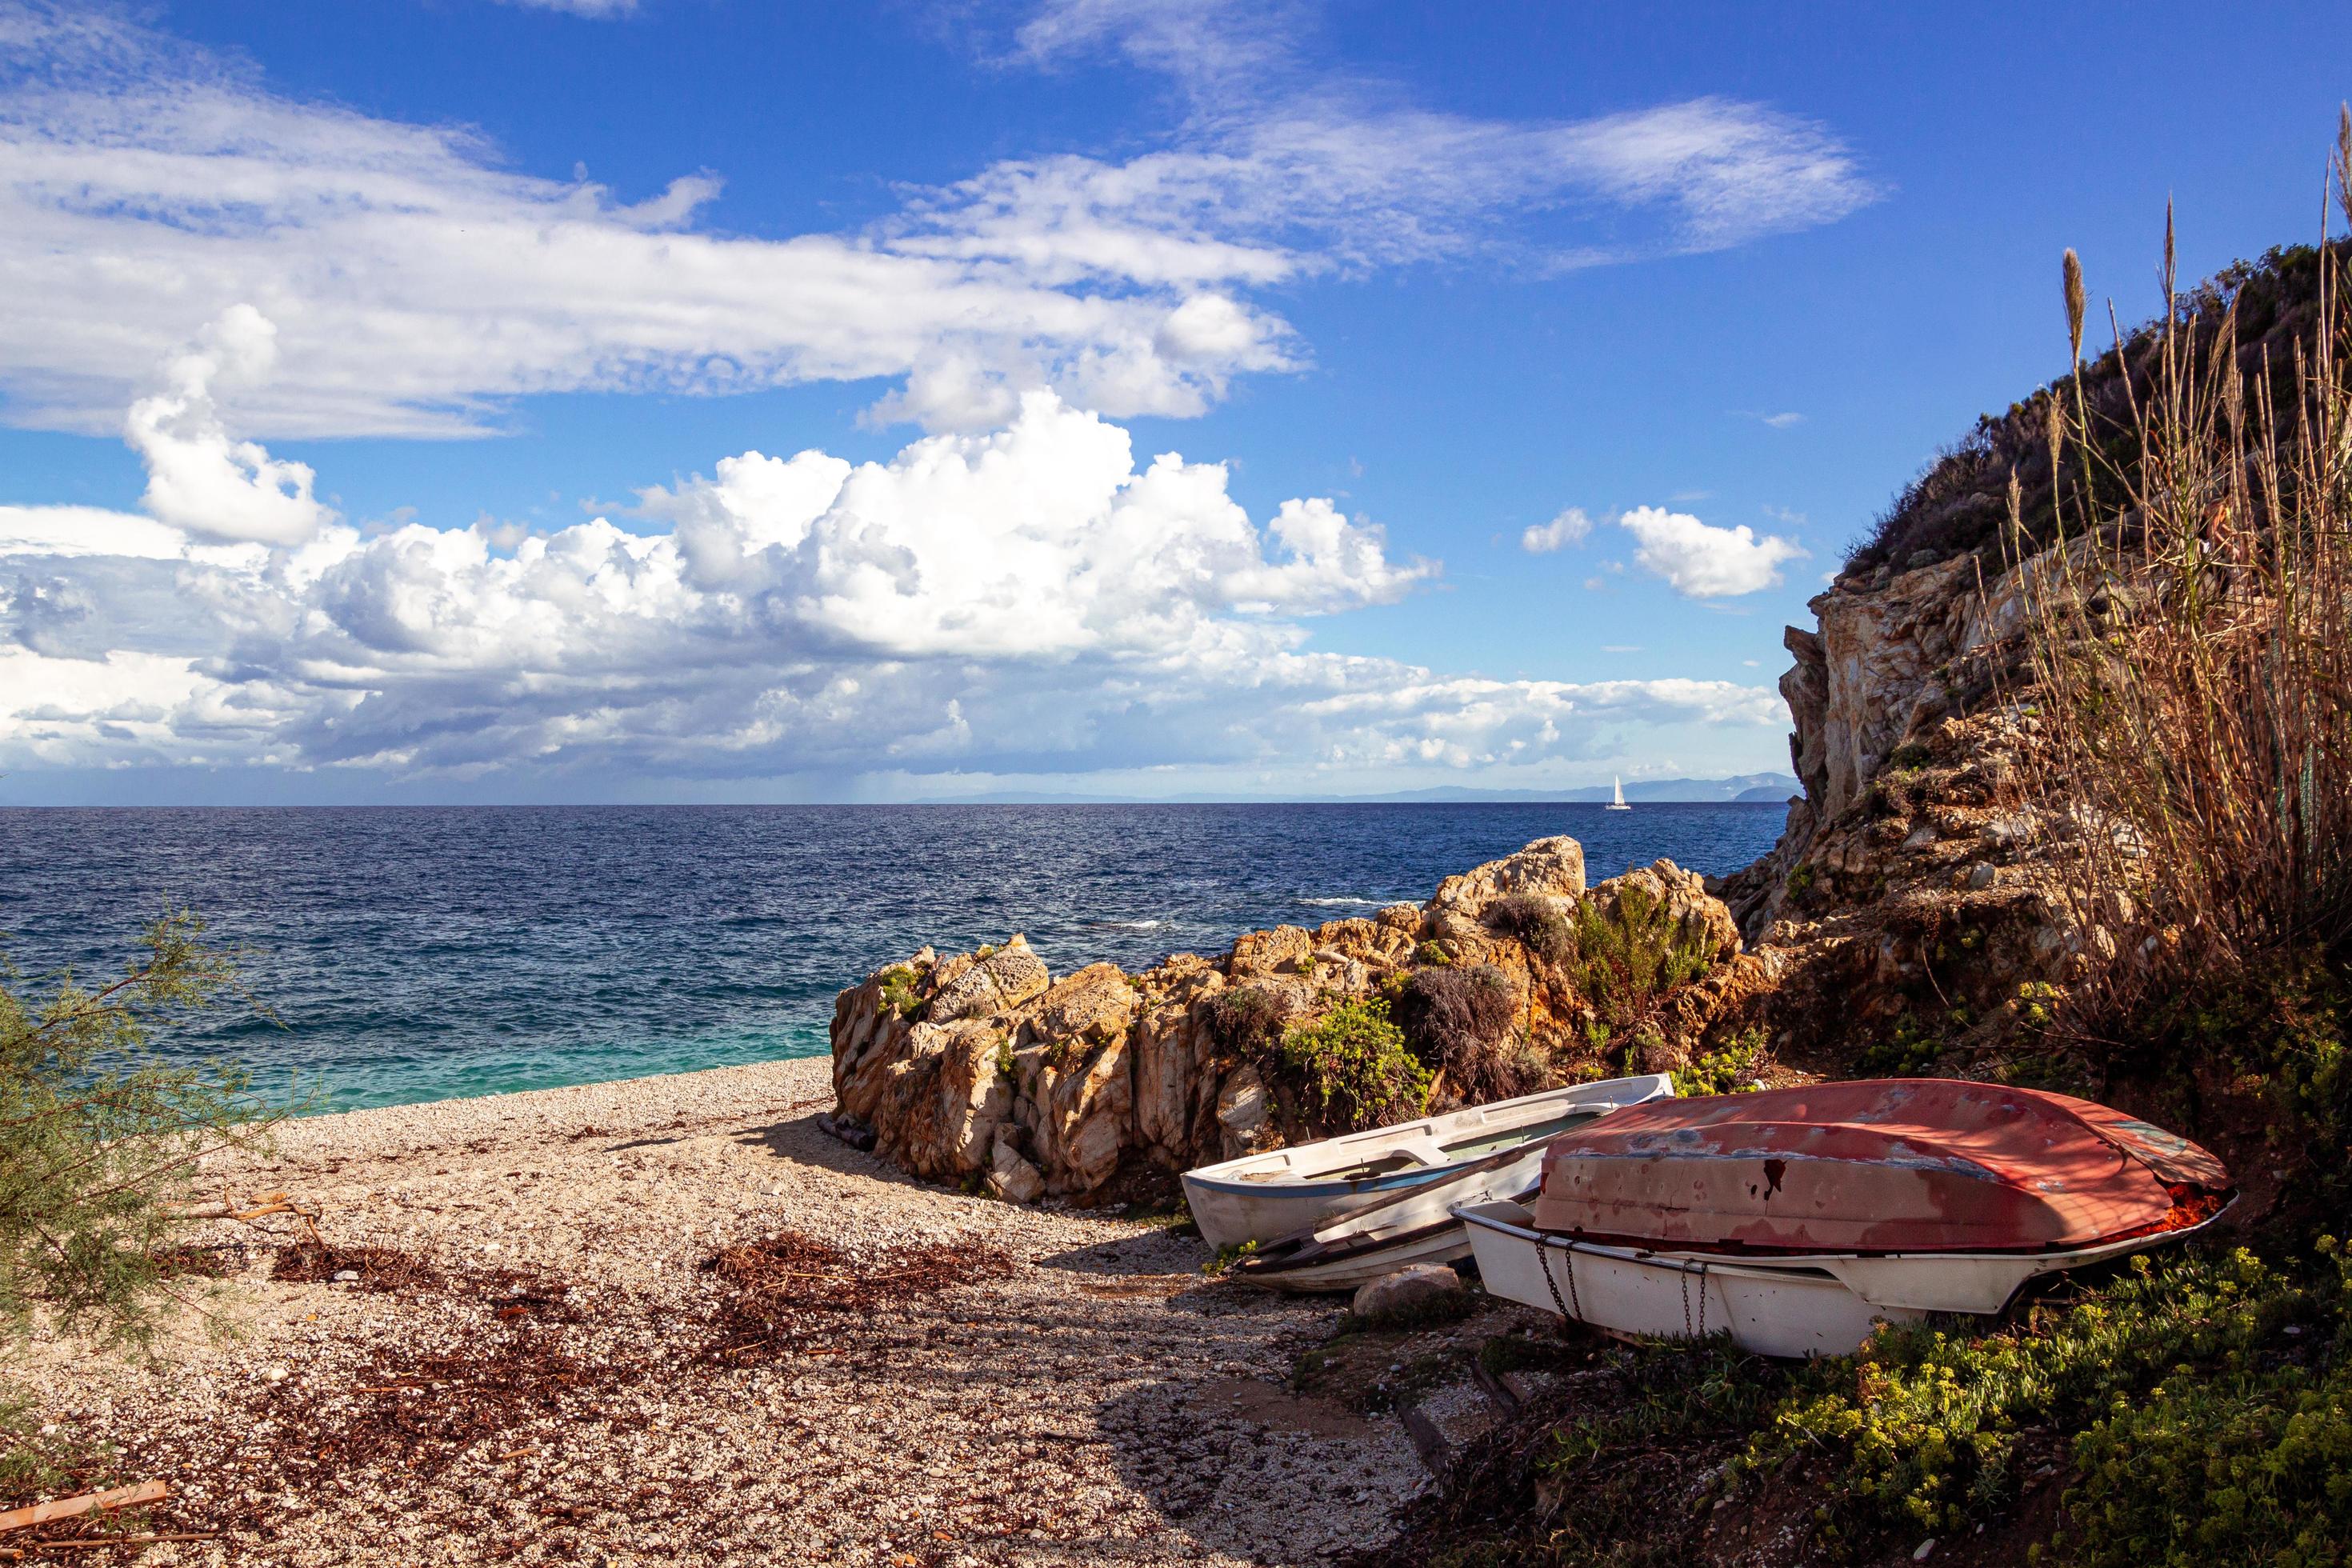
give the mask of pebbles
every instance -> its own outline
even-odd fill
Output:
[[[1318,1431],[1265,1399],[1232,1402],[1235,1378],[1275,1391],[1300,1349],[1323,1336],[1331,1308],[1201,1282],[1202,1243],[1103,1215],[1017,1206],[916,1184],[816,1130],[814,1113],[832,1105],[825,1061],[813,1060],[314,1119],[284,1129],[274,1162],[215,1173],[236,1188],[282,1187],[322,1206],[326,1248],[258,1247],[231,1286],[242,1337],[215,1343],[193,1328],[150,1370],[46,1346],[30,1376],[49,1414],[125,1447],[124,1470],[173,1482],[157,1530],[226,1529],[226,1542],[162,1544],[146,1563],[781,1562],[948,1564],[1309,1563],[1385,1538],[1392,1509],[1425,1480],[1402,1427],[1385,1416]],[[709,1354],[748,1321],[756,1354]],[[252,1242],[251,1232],[225,1225],[204,1242]]]

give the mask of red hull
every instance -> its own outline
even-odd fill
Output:
[[[1659,1247],[1790,1252],[1969,1252],[2068,1249],[2169,1227],[2210,1209],[2230,1184],[2226,1170],[2200,1147],[2100,1105],[2055,1094],[1956,1080],[1882,1079],[1634,1105],[1554,1141],[1545,1159],[1543,1190],[1533,1209],[1538,1228]]]

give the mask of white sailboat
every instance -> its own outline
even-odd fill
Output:
[[[1622,811],[1631,809],[1624,797],[1622,785],[1622,777],[1613,778],[1613,799],[1604,809]]]

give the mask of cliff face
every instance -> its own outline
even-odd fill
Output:
[[[1496,1082],[1515,1091],[1605,1074],[1621,1065],[1665,1071],[1738,1024],[1742,1002],[1769,984],[1760,961],[1741,955],[1730,914],[1695,875],[1664,861],[1586,890],[1580,847],[1559,837],[1445,880],[1424,905],[1392,905],[1374,917],[1245,933],[1214,959],[1181,953],[1136,975],[1097,963],[1056,981],[1024,940],[944,960],[928,948],[840,994],[831,1036],[840,1118],[871,1130],[882,1153],[919,1176],[978,1185],[1020,1202],[1051,1192],[1091,1202],[1155,1194],[1181,1170],[1334,1131],[1328,1100],[1278,1049],[1284,1035],[1349,1005],[1394,1009],[1431,1083],[1431,1110],[1490,1097]],[[1565,962],[1560,938],[1580,906],[1611,920],[1632,910],[1653,935],[1704,957],[1708,973],[1664,1001],[1646,1043],[1613,1054],[1594,1043],[1595,1001]]]

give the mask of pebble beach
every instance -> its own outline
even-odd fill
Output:
[[[147,1563],[790,1563],[900,1565],[1318,1563],[1385,1538],[1394,1509],[1430,1482],[1404,1426],[1287,1386],[1297,1355],[1328,1337],[1343,1301],[1279,1297],[1205,1279],[1206,1247],[1160,1217],[1014,1205],[917,1183],[818,1131],[832,1098],[828,1061],[816,1058],[307,1119],[281,1128],[268,1154],[217,1163],[205,1181],[237,1205],[278,1190],[316,1216],[317,1243],[297,1216],[206,1224],[183,1284],[194,1302],[149,1362],[58,1343],[38,1346],[26,1390],[60,1421],[118,1448],[111,1473],[167,1481],[172,1496],[140,1520]]]

